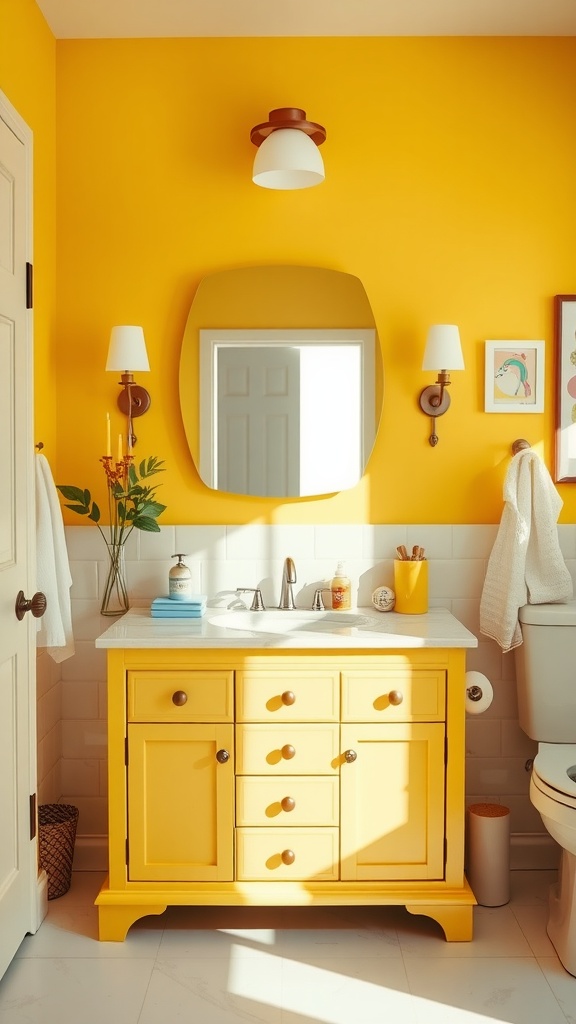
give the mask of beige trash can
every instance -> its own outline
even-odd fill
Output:
[[[510,896],[510,809],[500,804],[478,803],[468,806],[468,843],[467,870],[468,880],[478,904],[489,907],[501,906],[509,902]]]

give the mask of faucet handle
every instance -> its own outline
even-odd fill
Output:
[[[326,592],[330,589],[325,587],[323,588],[317,588],[315,592],[313,601],[312,606],[312,610],[316,611],[320,611],[325,610],[325,607],[322,596],[323,592]]]
[[[247,588],[243,587],[241,588],[237,588],[236,593],[245,593],[252,592],[254,595],[250,609],[252,611],[263,611],[265,608],[260,588]]]

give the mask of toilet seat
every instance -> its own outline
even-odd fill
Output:
[[[576,782],[567,774],[571,770],[576,778],[576,744],[561,744],[539,743],[538,751],[533,763],[533,781],[539,790],[551,799],[570,807],[576,809]]]

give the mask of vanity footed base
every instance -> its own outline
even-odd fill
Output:
[[[110,890],[106,881],[95,902],[99,913],[99,941],[124,941],[130,926],[142,917],[161,914],[170,906],[363,906],[404,906],[411,914],[427,916],[437,921],[443,930],[447,941],[471,941],[473,936],[473,909],[476,901],[467,881],[461,889],[445,889],[432,892],[428,889],[406,891],[374,889],[367,882],[355,886],[326,884],[306,887],[297,883],[287,884],[254,883],[239,885],[232,883],[208,883],[196,888],[176,889],[157,888],[149,890]]]
[[[447,906],[406,904],[406,909],[412,914],[430,917],[440,925],[444,932],[446,940],[450,942],[456,942],[471,941],[473,937],[473,906]]]

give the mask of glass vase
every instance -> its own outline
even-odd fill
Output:
[[[129,608],[126,578],[124,545],[120,544],[107,544],[108,560],[108,567],[101,607],[101,616],[117,616],[125,613]]]

